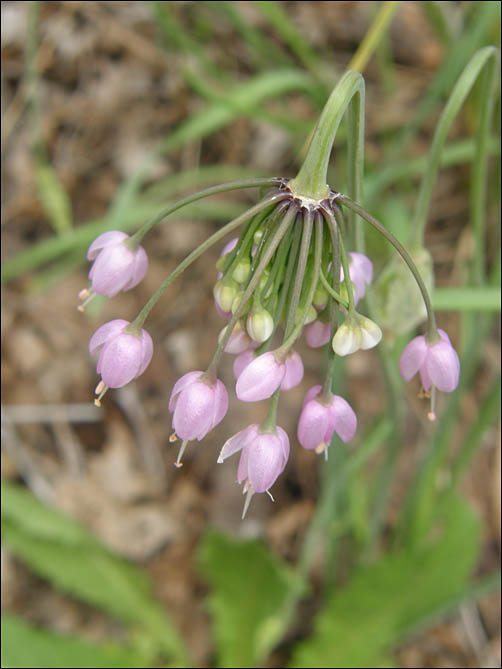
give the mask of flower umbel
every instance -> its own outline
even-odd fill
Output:
[[[401,375],[408,381],[419,371],[425,391],[431,393],[433,406],[429,416],[434,416],[435,389],[451,392],[458,384],[460,362],[445,332],[437,329],[428,289],[408,252],[390,232],[352,199],[331,189],[326,183],[329,155],[341,116],[357,94],[359,114],[358,137],[352,134],[352,171],[348,180],[351,197],[358,198],[363,159],[362,148],[364,81],[359,73],[348,72],[330,97],[318,123],[300,171],[295,179],[256,179],[213,187],[171,205],[130,237],[119,231],[105,232],[92,243],[87,257],[94,262],[89,275],[93,291],[111,297],[138,284],[147,270],[147,257],[139,243],[148,231],[170,213],[203,197],[241,188],[260,187],[265,192],[260,202],[212,234],[166,277],[132,323],[120,319],[101,326],[90,340],[89,351],[100,352],[97,368],[103,379],[97,389],[100,398],[108,387],[120,387],[143,372],[152,357],[152,341],[142,326],[167,287],[211,246],[218,243],[225,244],[218,259],[213,294],[217,312],[226,320],[207,368],[186,373],[174,384],[169,403],[174,431],[170,440],[183,440],[175,465],[181,466],[181,457],[189,441],[202,439],[223,420],[228,408],[228,394],[218,372],[223,355],[235,354],[236,397],[243,402],[269,401],[266,419],[243,430],[225,442],[217,462],[241,451],[237,477],[247,493],[243,517],[253,494],[268,492],[286,466],[289,454],[289,438],[276,421],[280,395],[299,385],[304,375],[303,361],[297,350],[303,333],[309,346],[316,349],[328,343],[323,385],[314,386],[306,395],[296,434],[303,448],[326,453],[335,432],[345,443],[354,438],[357,427],[356,413],[345,399],[332,393],[335,356],[344,356],[377,346],[383,337],[379,325],[355,310],[373,279],[373,263],[359,251],[349,251],[349,243],[363,249],[362,221],[366,221],[395,247],[417,283],[427,312],[427,336],[416,337],[405,349],[400,360]],[[89,300],[93,294],[83,290],[82,299]],[[347,224],[343,212],[350,212]]]

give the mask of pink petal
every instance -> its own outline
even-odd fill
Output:
[[[184,389],[196,381],[203,373],[202,371],[193,371],[186,374],[179,379],[175,384],[171,393],[168,407],[170,412],[174,412],[178,396]]]
[[[277,362],[272,352],[267,352],[257,357],[243,370],[238,379],[236,385],[236,393],[239,400],[247,402],[259,401],[270,397],[280,385],[285,373],[285,365]]]
[[[92,281],[92,288],[96,293],[112,297],[122,290],[131,278],[134,258],[130,250],[120,243],[118,246],[111,246],[103,250],[96,259],[89,273],[89,277]]]
[[[309,389],[304,399],[302,407],[303,406],[304,408],[306,404],[317,396],[322,389],[322,385],[316,385]]]
[[[417,336],[407,345],[400,356],[399,365],[400,373],[403,379],[408,382],[412,379],[422,366],[425,361],[427,355],[428,347],[424,336]]]
[[[289,457],[290,449],[290,445],[289,438],[286,432],[280,427],[276,425],[276,432],[281,444],[282,449],[283,463],[282,467],[281,472],[283,471],[287,463]]]
[[[257,437],[258,433],[258,425],[254,424],[249,426],[232,437],[227,440],[221,450],[217,462],[222,463],[226,459],[245,447]]]
[[[146,274],[148,267],[148,257],[143,247],[139,246],[133,254],[133,264],[131,270],[131,277],[127,284],[123,288],[122,290],[130,290],[140,283]]]
[[[179,394],[173,416],[173,427],[178,436],[184,440],[202,439],[210,430],[213,413],[213,389],[204,382],[196,381]]]
[[[287,391],[297,386],[302,380],[304,373],[304,366],[301,357],[298,353],[293,351],[294,352],[289,353],[285,361],[285,373],[282,381],[280,385],[282,390]]]
[[[283,447],[278,436],[273,434],[260,434],[247,448],[248,454],[248,462],[247,466],[248,474],[248,478],[256,493],[264,492],[272,486],[281,472],[283,467]]]
[[[111,388],[118,388],[125,385],[138,376],[141,362],[141,350],[142,346],[141,339],[133,335],[123,333],[110,341],[103,347],[98,363],[100,373],[104,384]]]
[[[329,323],[324,323],[320,320],[316,320],[305,327],[305,335],[308,346],[312,348],[318,348],[329,342],[331,334],[331,327]]]
[[[147,331],[143,329],[142,332],[142,337],[141,341],[142,345],[141,352],[141,361],[138,376],[142,374],[148,366],[151,360],[153,353],[153,343],[151,337]]]
[[[225,385],[219,380],[217,380],[214,389],[212,422],[211,429],[218,425],[225,416],[228,409],[228,394]]]
[[[329,409],[314,399],[304,404],[299,420],[297,432],[298,440],[304,449],[313,450],[325,440],[325,434],[328,426],[329,414]]]
[[[126,233],[119,231],[107,231],[98,236],[90,245],[87,252],[87,259],[91,261],[94,260],[102,249],[112,245],[118,244],[128,237]]]
[[[456,352],[449,342],[443,341],[430,346],[426,362],[426,369],[432,383],[442,392],[452,392],[458,385],[460,369],[460,364],[458,356]]]
[[[357,418],[355,413],[346,400],[339,396],[334,395],[330,407],[332,417],[334,424],[334,429],[339,436],[345,443],[353,439],[357,429]],[[331,432],[330,441],[333,434]]]
[[[101,346],[115,337],[123,331],[129,324],[129,322],[123,319],[116,319],[102,325],[92,336],[89,342],[88,348],[91,356],[95,354]]]
[[[253,349],[248,349],[236,357],[233,364],[233,370],[236,380],[245,368],[251,363],[254,358],[254,353]]]

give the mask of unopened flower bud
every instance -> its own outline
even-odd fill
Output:
[[[316,308],[321,310],[324,309],[328,302],[329,296],[328,292],[326,290],[322,285],[323,284],[318,284],[313,297],[313,304]]]
[[[263,237],[263,229],[260,228],[256,230],[253,237],[253,241],[255,245],[258,245]]]
[[[272,334],[274,327],[274,322],[270,313],[265,308],[260,308],[258,309],[252,309],[247,318],[246,328],[249,335],[253,341],[260,343],[265,342]]]
[[[226,279],[221,281],[217,281],[213,290],[214,297],[217,304],[223,312],[230,312],[231,310],[233,301],[239,289],[238,284],[234,281],[230,279]]]
[[[382,337],[382,332],[378,325],[369,319],[359,314],[355,314],[348,317],[344,323],[339,327],[332,340],[332,347],[335,353],[341,356],[348,355],[355,352],[360,349],[366,350],[372,348],[378,344]]]
[[[251,267],[251,263],[249,259],[246,258],[239,261],[236,265],[232,273],[232,277],[237,283],[241,284],[245,283],[249,275]]]

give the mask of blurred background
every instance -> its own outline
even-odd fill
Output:
[[[168,273],[199,243],[254,202],[255,192],[221,195],[186,208],[155,228],[143,241],[151,262],[147,276],[136,289],[109,300],[95,298],[83,315],[77,312],[77,293],[87,285],[86,248],[103,229],[133,230],[169,202],[207,186],[249,176],[296,176],[308,137],[329,94],[347,67],[363,72],[367,84],[364,206],[406,243],[418,188],[436,123],[461,72],[480,47],[500,44],[500,4],[491,2],[2,2],[2,421],[3,537],[2,560],[3,662],[5,666],[301,666],[500,667],[500,606],[498,566],[500,559],[500,221],[500,97],[489,136],[485,233],[480,242],[472,230],[471,166],[475,158],[475,134],[487,81],[476,82],[449,133],[428,219],[426,246],[433,258],[439,326],[448,331],[462,361],[463,381],[454,396],[440,398],[437,424],[427,422],[427,402],[418,398],[418,381],[405,386],[395,374],[399,352],[418,331],[406,312],[406,293],[388,310],[384,282],[375,282],[374,295],[385,334],[384,351],[360,351],[339,368],[339,384],[359,417],[358,437],[348,447],[334,442],[328,466],[296,443],[296,423],[305,391],[321,379],[323,351],[304,349],[304,383],[282,396],[277,421],[291,435],[291,458],[273,489],[275,504],[264,495],[255,496],[246,520],[240,521],[242,498],[234,461],[215,465],[223,440],[264,416],[264,403],[244,405],[232,398],[226,419],[201,443],[189,445],[182,470],[176,470],[167,403],[174,381],[189,370],[206,368],[223,325],[212,304],[218,248],[212,249],[167,290],[146,324],[155,346],[152,364],[136,382],[106,395],[100,410],[91,405],[97,375],[87,352],[88,339],[101,323],[116,318],[132,319]],[[342,123],[331,159],[330,186],[345,189],[346,131]],[[378,277],[392,270],[392,252],[371,232],[365,240]],[[233,382],[230,358],[220,372],[229,389]],[[471,270],[474,257],[484,257],[481,276]]]

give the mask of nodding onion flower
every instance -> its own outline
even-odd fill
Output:
[[[419,371],[424,389],[434,395],[435,388],[451,393],[459,381],[459,360],[445,332],[437,329],[427,289],[407,251],[388,231],[356,202],[326,185],[327,164],[337,125],[331,116],[341,113],[336,88],[328,101],[315,132],[303,164],[296,178],[255,179],[216,186],[187,197],[163,211],[130,237],[119,231],[104,232],[91,244],[87,257],[95,262],[89,274],[93,291],[110,296],[137,285],[147,270],[147,257],[140,243],[149,229],[183,206],[213,194],[245,188],[262,188],[262,197],[258,203],[211,235],[169,274],[132,322],[118,320],[104,325],[91,337],[90,352],[100,352],[97,370],[103,378],[97,390],[100,398],[107,387],[119,387],[141,375],[152,358],[152,342],[142,325],[168,285],[209,248],[228,239],[218,258],[213,293],[216,310],[226,322],[216,341],[215,352],[206,369],[185,373],[175,384],[169,402],[174,432],[169,441],[183,440],[175,465],[181,466],[181,458],[189,441],[202,439],[223,420],[228,408],[228,394],[217,368],[224,354],[235,355],[236,396],[243,402],[269,401],[265,420],[247,428],[225,442],[218,463],[240,450],[241,454],[237,477],[247,494],[245,512],[253,493],[268,492],[287,464],[290,439],[275,421],[280,393],[296,387],[304,376],[303,360],[297,350],[302,334],[312,349],[327,345],[329,360],[325,367],[324,386],[315,386],[306,396],[298,426],[297,439],[304,448],[325,453],[335,433],[346,443],[356,435],[357,417],[346,400],[332,393],[334,358],[377,346],[383,333],[376,323],[356,310],[373,278],[372,261],[360,252],[345,250],[351,239],[344,217],[344,209],[366,221],[392,243],[411,270],[422,293],[428,316],[428,333],[411,341],[401,356],[400,371],[407,382]],[[357,93],[362,76],[349,72],[338,86],[347,81]],[[89,294],[84,291],[80,296],[88,302]]]

